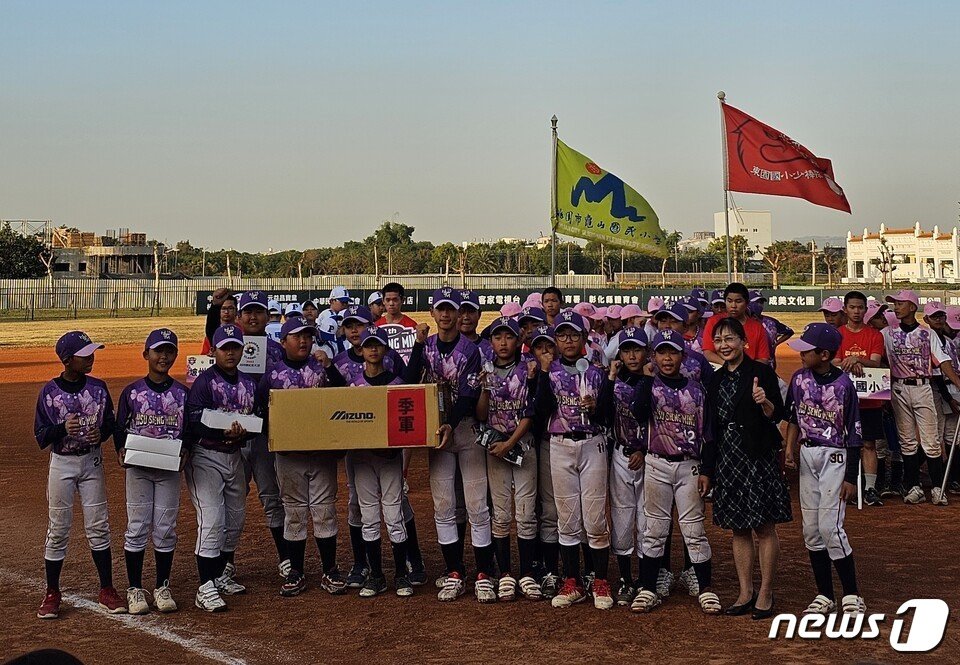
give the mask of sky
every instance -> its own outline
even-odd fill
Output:
[[[432,2],[45,2],[2,0],[0,4],[0,219],[44,219],[94,232],[125,226],[169,243],[188,238],[195,246],[255,251],[335,245],[367,236],[386,219],[415,226],[415,239],[435,242],[536,236],[549,230],[550,116],[559,116],[559,137],[644,194],[668,231],[712,230],[713,213],[723,207],[720,119],[716,92],[724,89],[729,102],[829,159],[854,211],[851,215],[783,197],[735,194],[738,206],[772,211],[775,239],[812,235],[840,236],[879,226],[957,226],[960,185],[960,2]]]

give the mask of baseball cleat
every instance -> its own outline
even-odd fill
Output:
[[[346,593],[347,588],[347,584],[339,570],[335,568],[322,576],[319,583],[320,587],[332,595],[340,595]]]
[[[665,598],[669,597],[674,580],[674,576],[672,572],[664,568],[659,569],[657,581],[656,592],[661,598]]]
[[[110,614],[124,614],[129,611],[124,601],[113,587],[107,587],[101,589],[98,596],[98,604]]]
[[[845,595],[841,600],[842,614],[849,615],[866,614],[866,609],[865,602],[863,598],[857,595]]]
[[[413,585],[408,577],[396,577],[394,584],[397,596],[402,597],[411,597],[414,593]]]
[[[384,576],[375,576],[371,574],[367,576],[362,588],[360,589],[359,596],[365,598],[370,598],[380,594],[387,590],[387,583]]]
[[[630,608],[632,612],[641,613],[646,613],[650,612],[662,603],[660,596],[656,593],[642,588],[632,602]]]
[[[883,504],[880,495],[875,488],[868,488],[864,493],[864,503],[870,506],[882,506]]]
[[[447,602],[455,600],[464,594],[466,590],[464,582],[459,573],[453,572],[444,577],[444,584],[438,594],[438,601]]]
[[[177,611],[178,608],[172,596],[168,581],[164,581],[163,585],[153,591],[154,607],[161,613],[169,613]]]
[[[485,573],[478,573],[474,586],[475,595],[478,602],[483,603],[492,603],[497,601],[497,591],[493,582]]]
[[[195,606],[207,612],[221,612],[227,610],[227,605],[223,600],[216,586],[214,581],[208,581],[199,588],[195,600]]]
[[[931,491],[931,502],[935,505],[946,506],[948,505],[948,501],[946,493],[941,487],[934,487]]]
[[[245,586],[235,581],[227,572],[231,565],[228,564],[223,573],[213,581],[219,593],[225,595],[234,595],[243,594],[247,591]]]
[[[955,481],[951,481],[947,486],[947,490],[949,494],[960,495],[960,482]]]
[[[422,586],[426,584],[427,578],[425,568],[422,563],[418,566],[409,565],[409,574],[407,577],[412,586]]]
[[[700,595],[700,588],[699,581],[696,575],[695,569],[691,566],[680,573],[679,578],[679,584],[688,590],[688,595],[695,597]]]
[[[590,572],[585,574],[583,578],[583,587],[586,594],[592,594],[592,587],[596,577],[594,572]]]
[[[598,578],[594,580],[592,587],[592,592],[595,609],[606,610],[611,609],[614,604],[608,580],[602,578]]]
[[[719,615],[722,611],[722,607],[718,597],[714,592],[708,591],[699,594],[698,599],[702,612],[709,615]]]
[[[281,578],[286,580],[290,573],[292,568],[291,559],[285,559],[278,563],[278,573]]]
[[[631,603],[635,593],[632,583],[620,578],[617,593],[617,604],[620,606],[627,606]]]
[[[898,497],[903,497],[905,493],[904,489],[900,485],[895,485],[883,489],[881,493],[881,498]]]
[[[360,564],[354,564],[346,578],[346,586],[349,588],[362,588],[369,574],[369,569]]]
[[[141,588],[129,587],[126,592],[128,612],[133,615],[144,615],[149,613],[149,604],[147,600],[145,590]]]
[[[223,573],[228,577],[233,578],[237,577],[237,569],[236,565],[232,562],[227,562],[224,569]]]
[[[557,575],[548,572],[543,578],[541,582],[541,591],[543,597],[549,600],[553,599],[557,595],[559,580]]]
[[[61,592],[56,589],[49,589],[48,587],[43,601],[37,613],[38,618],[43,619],[54,619],[59,616],[61,601]]]
[[[903,500],[905,504],[916,505],[927,501],[926,497],[920,486],[914,486],[908,491]]]
[[[815,597],[814,599],[803,612],[803,614],[821,614],[825,615],[834,612],[836,609],[836,604],[834,600],[820,594]]]
[[[517,581],[508,573],[502,576],[498,582],[497,596],[500,601],[513,601],[516,597]]]
[[[298,571],[291,570],[280,590],[281,597],[294,597],[304,592],[307,586],[305,576]]]
[[[536,601],[541,600],[543,596],[540,586],[533,577],[529,576],[520,577],[519,584],[520,592],[523,597],[529,600]]]
[[[576,578],[565,578],[564,582],[557,594],[551,601],[552,608],[567,608],[575,604],[583,601],[586,597],[586,593],[583,587],[578,584]]]
[[[437,589],[442,589],[446,585],[447,575],[442,575],[435,579],[435,585]]]

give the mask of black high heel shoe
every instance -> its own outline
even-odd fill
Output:
[[[759,620],[771,619],[774,615],[775,600],[773,596],[771,598],[771,606],[767,609],[757,609],[755,606],[752,615],[752,619],[756,621]],[[755,599],[754,600],[754,606],[755,604]]]
[[[755,592],[749,602],[738,605],[735,604],[728,607],[724,612],[725,615],[732,616],[741,616],[745,615],[754,609],[755,604],[757,600],[757,595]]]

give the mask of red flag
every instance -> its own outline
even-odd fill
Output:
[[[727,165],[727,189],[731,191],[796,197],[805,199],[815,204],[851,213],[851,209],[843,190],[835,181],[830,160],[813,155],[810,151],[781,132],[766,125],[728,104],[722,103],[724,117]]]

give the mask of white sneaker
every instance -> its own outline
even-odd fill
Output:
[[[144,615],[149,613],[149,604],[147,600],[145,590],[141,588],[129,587],[126,592],[128,611],[131,615]]]
[[[866,614],[866,607],[864,599],[862,597],[855,595],[846,595],[841,599],[842,614],[849,615]]]
[[[195,600],[196,607],[208,612],[221,612],[227,609],[226,604],[221,597],[214,582],[209,580],[199,588]]]
[[[435,579],[435,587],[438,589],[443,589],[446,584],[447,579],[447,575],[441,575]]]
[[[247,588],[237,582],[230,576],[229,576],[225,568],[225,572],[214,580],[216,588],[221,594],[229,595],[244,594]]]
[[[821,614],[825,615],[834,612],[836,609],[836,603],[831,599],[821,594],[817,595],[814,599],[803,612],[803,614]]]
[[[557,595],[552,599],[551,604],[553,608],[567,608],[574,604],[581,602],[587,597],[584,588],[580,586],[575,578],[566,578]]]
[[[647,613],[651,611],[661,604],[661,599],[659,595],[646,589],[641,589],[631,603],[630,610],[637,613]]]
[[[905,504],[909,504],[914,505],[926,502],[926,497],[920,486],[914,486],[907,493],[903,500]]]
[[[478,602],[483,603],[489,603],[496,602],[497,598],[497,591],[492,580],[485,573],[479,573],[474,584],[475,595]]]
[[[178,608],[172,596],[168,581],[164,581],[164,585],[154,590],[153,596],[156,609],[162,613],[176,612]]]
[[[931,490],[931,502],[935,505],[947,506],[948,502],[946,493],[941,487],[936,487]]]
[[[236,565],[232,562],[228,562],[225,566],[223,574],[231,578],[235,578],[237,575],[237,569]]]
[[[498,600],[503,601],[513,601],[516,597],[517,581],[509,573],[504,575],[499,579],[497,592]]]
[[[674,580],[674,574],[667,569],[661,568],[658,573],[656,592],[661,598],[665,598],[669,597]]]
[[[464,582],[458,573],[455,572],[445,577],[443,588],[438,592],[438,601],[447,602],[455,600],[464,594],[466,590]],[[492,582],[491,584],[491,592],[492,590]]]
[[[290,573],[292,568],[291,559],[285,559],[278,564],[278,569],[279,575],[282,579],[286,580]]]
[[[519,581],[520,592],[526,599],[536,601],[541,600],[543,597],[542,591],[540,586],[534,578],[529,576],[521,577]]]
[[[692,566],[684,570],[679,576],[679,583],[687,589],[690,596],[696,597],[700,595],[700,589],[699,582],[694,569]]]

